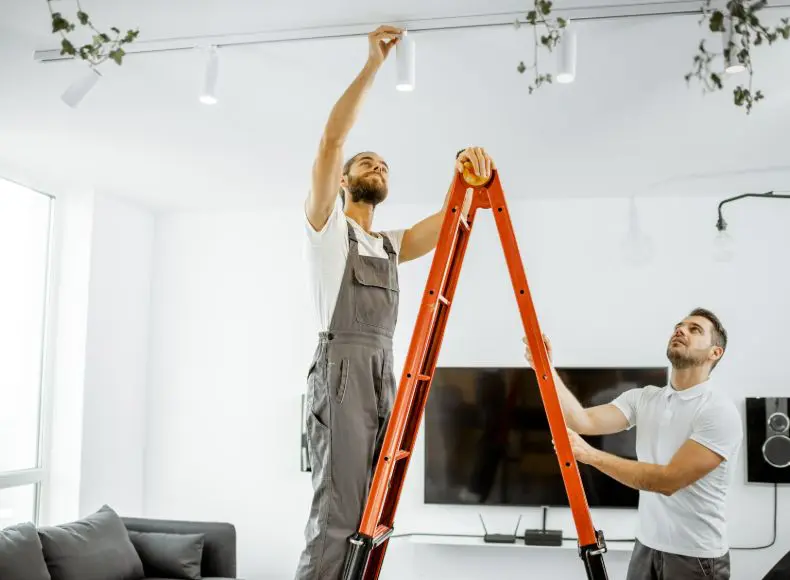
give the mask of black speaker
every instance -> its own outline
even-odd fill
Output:
[[[757,397],[755,398],[746,398],[746,437],[747,481],[753,483],[790,483],[790,397]]]

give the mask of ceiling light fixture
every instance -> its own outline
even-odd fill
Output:
[[[68,87],[61,97],[62,101],[71,108],[77,108],[84,98],[92,89],[101,77],[101,74],[94,68],[92,67]]]
[[[725,56],[726,62],[725,72],[728,74],[737,74],[744,71],[746,67],[738,60],[738,54],[743,48],[739,34],[735,32],[732,24],[732,20],[728,19],[726,26],[726,31],[722,39],[724,51],[729,48],[729,57]]]
[[[569,20],[562,33],[562,37],[559,44],[558,57],[558,72],[556,77],[557,83],[570,83],[574,81],[576,72],[576,63],[577,39],[575,29],[570,29],[570,22]]]
[[[727,223],[724,219],[722,213],[722,208],[725,204],[746,198],[779,199],[790,199],[790,195],[782,193],[777,194],[774,190],[762,193],[751,193],[741,194],[721,201],[718,206],[718,218],[716,224],[716,228],[718,232],[714,244],[714,260],[723,262],[730,261],[734,254],[734,245],[732,237],[727,231]]]
[[[397,81],[396,88],[399,91],[413,91],[415,87],[415,66],[416,62],[415,53],[415,46],[412,37],[408,35],[408,31],[404,30],[398,43],[395,48],[396,52]]]
[[[218,54],[216,46],[212,46],[208,48],[208,53],[203,89],[199,98],[201,103],[212,105],[217,103],[216,89],[218,74]]]

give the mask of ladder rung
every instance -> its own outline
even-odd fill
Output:
[[[393,530],[385,525],[379,524],[376,529],[373,538],[373,542],[374,546],[378,545],[385,540],[392,534]]]
[[[445,297],[443,295],[439,295],[438,298],[438,300],[447,306],[451,305],[450,304],[450,301]]]
[[[459,223],[467,232],[471,229],[470,228],[469,224],[466,218],[462,215],[461,215],[459,219]]]
[[[421,381],[428,381],[432,378],[430,376],[421,374],[418,374],[417,379]]]
[[[395,453],[395,461],[408,457],[410,454],[410,452],[405,450],[401,450]]]

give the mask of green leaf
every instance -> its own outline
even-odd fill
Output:
[[[78,11],[77,14],[78,19],[80,23],[84,26],[89,24],[90,20],[88,14],[82,11]]]
[[[139,30],[129,30],[126,35],[124,39],[123,38],[122,43],[130,43],[134,41],[138,36],[139,34]]]
[[[67,54],[73,56],[76,54],[75,48],[71,42],[67,39],[63,39],[61,43],[61,55],[65,55]]]
[[[111,31],[118,35],[122,32],[116,27],[113,27],[112,26]]]
[[[536,23],[537,15],[536,11],[532,10],[533,11],[529,11],[526,18],[528,23],[533,25]]]
[[[718,10],[713,12],[710,18],[709,27],[712,32],[725,32],[724,23],[724,16],[722,12]]]
[[[99,36],[103,43],[110,43],[111,41],[110,37],[105,33],[101,33]]]
[[[721,78],[718,74],[714,73],[711,73],[710,78],[711,76],[711,81],[716,85],[719,90],[723,87],[722,83]]]
[[[69,32],[75,29],[74,25],[70,23],[67,19],[63,18],[60,13],[57,12],[52,14],[52,32],[56,33],[64,31]]]
[[[557,22],[559,27],[561,28],[565,28],[567,24],[567,21],[564,19],[560,17],[558,17]]]
[[[526,71],[526,67],[523,61],[522,61],[518,64],[517,68],[518,72],[523,74]]]
[[[114,50],[109,53],[109,57],[113,60],[119,65],[121,65],[125,52],[120,48]]]

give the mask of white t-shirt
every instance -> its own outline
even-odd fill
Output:
[[[315,231],[305,214],[305,225],[307,240],[305,251],[308,268],[308,281],[314,305],[316,325],[319,331],[327,331],[332,318],[348,256],[349,246],[347,222],[354,227],[360,255],[380,257],[385,259],[389,257],[383,245],[383,238],[377,234],[368,234],[354,221],[346,216],[342,208],[342,204],[338,196],[333,210],[321,231]],[[405,229],[384,232],[389,239],[395,252],[399,255]]]
[[[691,439],[709,448],[726,459],[711,472],[697,481],[669,496],[654,492],[640,491],[638,514],[639,525],[637,537],[645,546],[670,553],[701,558],[715,558],[723,555],[729,548],[725,513],[727,492],[732,479],[736,458],[741,446],[743,435],[742,419],[733,401],[713,387],[709,380],[683,391],[677,391],[671,386],[660,387],[650,386],[628,390],[616,398],[612,403],[628,418],[629,428],[636,426],[638,461],[666,465],[682,444]]]

